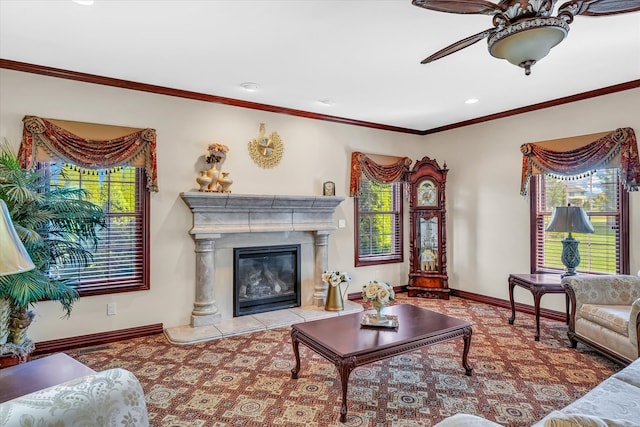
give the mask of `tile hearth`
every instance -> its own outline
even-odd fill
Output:
[[[223,320],[217,324],[193,327],[189,326],[181,326],[164,329],[165,336],[172,344],[183,345],[207,341],[264,330],[289,326],[298,323],[342,315],[357,313],[363,311],[362,305],[352,301],[344,300],[344,311],[326,311],[323,307],[307,306],[261,313]]]

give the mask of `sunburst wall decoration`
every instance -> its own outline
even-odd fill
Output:
[[[266,132],[264,123],[260,123],[259,132],[259,136],[248,143],[248,148],[250,156],[257,165],[263,168],[273,168],[278,165],[282,157],[284,149],[283,143],[277,132],[273,132],[268,136],[265,135]]]

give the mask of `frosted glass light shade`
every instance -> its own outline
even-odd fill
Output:
[[[11,220],[5,201],[0,199],[0,275],[7,275],[19,273],[31,270],[35,267],[30,257],[18,236]]]
[[[568,34],[569,26],[561,19],[552,17],[544,18],[539,17],[517,22],[491,36],[488,41],[489,51],[492,56],[506,60],[515,65],[525,68],[525,73],[530,74],[530,67],[549,53],[550,49],[560,43]]]

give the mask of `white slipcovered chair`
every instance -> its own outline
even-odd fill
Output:
[[[562,283],[571,301],[571,314],[568,334],[572,347],[576,347],[578,342],[585,344],[615,361],[625,365],[630,363],[640,356],[640,345],[638,339],[640,332],[640,277],[628,275],[612,275],[592,276],[579,275],[562,278]]]

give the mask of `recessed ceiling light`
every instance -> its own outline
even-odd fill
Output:
[[[245,90],[249,92],[254,92],[260,89],[260,88],[259,84],[251,82],[245,82],[240,84],[240,86]]]
[[[75,3],[80,5],[84,5],[89,6],[87,5],[92,5],[94,4],[94,0],[71,0]]]
[[[335,103],[335,101],[329,98],[324,98],[326,99],[322,99],[318,100],[318,104],[319,103],[325,106],[333,106]]]
[[[480,101],[478,100],[480,99],[474,98],[470,98],[465,101],[465,104],[474,104]]]

